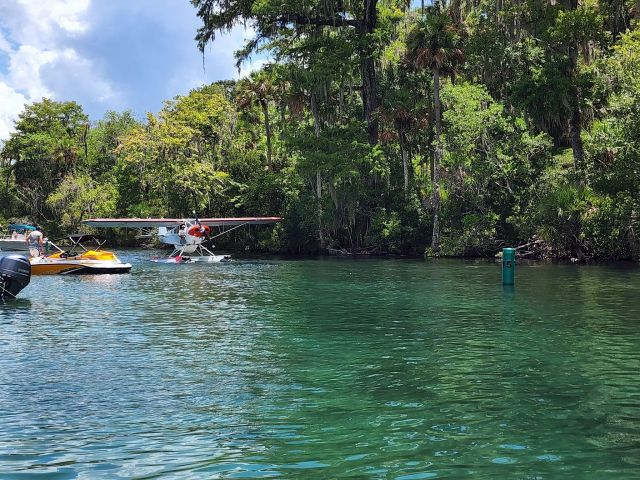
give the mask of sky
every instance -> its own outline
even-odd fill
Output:
[[[60,101],[73,100],[81,104],[92,120],[99,120],[107,110],[120,111],[130,109],[141,119],[148,112],[158,112],[163,101],[188,92],[192,88],[218,80],[236,78],[260,67],[266,60],[260,58],[244,66],[241,73],[236,69],[233,55],[253,33],[241,26],[217,38],[206,50],[204,60],[193,38],[200,23],[195,9],[188,0],[0,0],[0,141],[8,137],[19,114],[25,105],[45,97]]]

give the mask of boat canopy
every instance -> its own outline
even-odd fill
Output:
[[[10,232],[17,231],[22,231],[26,230],[31,231],[35,231],[36,229],[35,227],[31,225],[21,224],[9,224],[8,228]]]
[[[90,234],[74,234],[67,237],[74,243],[86,242],[90,242],[92,241],[100,243],[104,243],[106,238],[102,236]]]

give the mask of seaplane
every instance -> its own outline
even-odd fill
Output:
[[[230,255],[216,255],[211,250],[211,242],[217,238],[239,228],[250,225],[261,225],[275,223],[281,221],[282,217],[250,217],[228,218],[199,218],[194,214],[194,218],[146,218],[96,218],[83,221],[86,226],[97,228],[126,228],[137,229],[141,232],[137,237],[157,237],[160,242],[172,246],[173,250],[168,257],[151,259],[155,262],[164,263],[184,263],[205,262],[212,263],[230,261]]]

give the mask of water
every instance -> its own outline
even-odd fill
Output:
[[[214,265],[161,265],[146,261],[147,253],[130,251],[121,256],[135,265],[131,275],[83,277],[35,277],[18,300],[0,307],[0,479],[226,478],[381,479],[471,478],[490,479],[632,479],[640,477],[640,269],[626,266],[518,266],[515,291],[502,289],[499,265],[481,262],[385,260],[246,260]]]

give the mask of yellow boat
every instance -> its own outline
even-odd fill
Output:
[[[73,235],[69,237],[72,244],[70,251],[64,251],[52,243],[59,251],[48,256],[34,257],[29,258],[33,275],[74,274],[109,274],[128,273],[131,269],[131,263],[122,263],[114,253],[107,251],[100,250],[101,245],[105,243],[103,238],[91,235]],[[86,242],[92,240],[99,244],[95,250],[89,250],[84,247],[81,242]],[[83,250],[78,253],[78,249]]]

